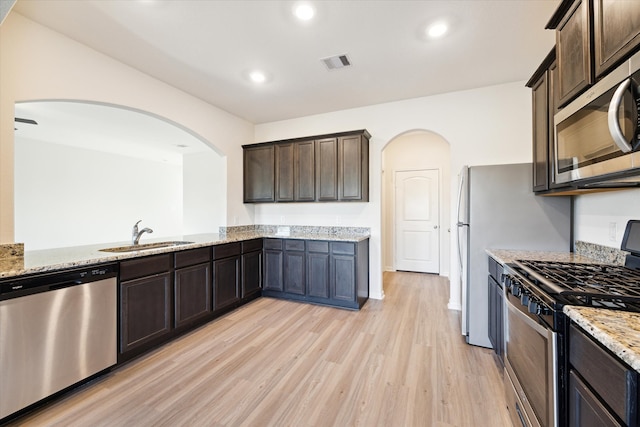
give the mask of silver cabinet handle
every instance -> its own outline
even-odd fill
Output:
[[[624,93],[629,87],[631,83],[631,79],[629,78],[620,84],[616,90],[611,100],[608,111],[608,121],[609,131],[615,143],[624,154],[632,151],[632,147],[625,138],[620,126],[618,119],[618,111],[623,99]]]

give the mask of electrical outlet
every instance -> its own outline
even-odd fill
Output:
[[[609,240],[615,242],[617,237],[617,223],[615,222],[610,222],[609,225]]]

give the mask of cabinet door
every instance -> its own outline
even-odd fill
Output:
[[[569,378],[569,427],[615,427],[622,426],[609,412],[606,408],[581,380],[572,369]]]
[[[300,295],[305,295],[305,253],[296,251],[284,251],[284,292]]]
[[[337,301],[353,302],[356,298],[355,257],[348,255],[339,255],[333,254],[331,257],[331,277],[330,281],[331,293],[331,298]]]
[[[594,0],[594,32],[595,70],[597,78],[601,76],[627,56],[635,51],[640,43],[640,1],[634,0]]]
[[[175,275],[175,328],[179,327],[205,316],[211,312],[211,273],[210,264],[209,262],[176,270]]]
[[[542,76],[532,87],[532,92],[533,102],[532,106],[533,114],[533,191],[543,191],[549,189],[549,120],[548,103],[549,99],[548,94],[548,72],[545,72]]]
[[[242,256],[242,293],[241,297],[243,299],[260,292],[262,280],[262,251],[253,251],[255,252],[244,253]]]
[[[330,270],[330,258],[328,253],[322,253],[308,252],[307,255],[306,265],[307,269],[307,280],[308,294],[310,297],[323,298],[328,299],[330,296],[329,286]]]
[[[489,275],[488,280],[488,329],[489,339],[493,347],[494,352],[498,353],[498,346],[497,315],[498,317],[497,308],[497,298],[496,294],[497,290],[497,284],[493,278]]]
[[[289,143],[287,144],[276,144],[275,147],[276,171],[276,201],[294,201],[294,143]]]
[[[214,291],[214,310],[224,308],[238,301],[239,300],[240,270],[240,256],[233,256],[233,257],[215,260],[213,264],[214,274],[213,273]]]
[[[311,141],[305,141],[296,143],[294,147],[294,197],[295,201],[315,201],[315,145],[313,140]]]
[[[245,148],[243,152],[244,158],[243,182],[244,198],[244,202],[275,202],[275,145],[267,145],[255,147]]]
[[[151,342],[169,333],[171,329],[171,314],[172,310],[171,295],[171,276],[169,272],[120,283],[121,312],[120,317],[120,333],[121,339],[120,352],[124,353],[143,344]]]
[[[358,136],[339,137],[338,148],[338,168],[339,172],[338,179],[338,196],[339,200],[353,200],[355,201],[366,200],[363,192],[365,175],[368,180],[368,153],[363,152],[362,137]]]
[[[592,68],[590,28],[591,24],[591,11],[589,5],[590,0],[576,0],[556,29],[556,45],[559,74],[558,85],[560,105],[564,105],[594,82]]]
[[[282,250],[266,249],[265,247],[264,254],[264,275],[263,290],[278,291],[282,292],[284,290],[283,285],[283,254]]]
[[[496,312],[496,351],[501,361],[503,360],[504,350],[504,341],[505,337],[504,324],[504,301],[503,288],[497,287],[495,296],[496,300],[495,308]]]
[[[317,188],[316,193],[318,201],[334,201],[338,200],[338,166],[337,162],[338,154],[338,143],[337,138],[329,138],[316,141],[316,184]]]

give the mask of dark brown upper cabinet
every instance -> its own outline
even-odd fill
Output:
[[[575,0],[571,2],[564,1],[554,16],[561,14],[561,19],[555,28],[556,32],[556,50],[559,74],[557,84],[558,96],[560,105],[564,105],[577,96],[594,82],[592,59],[591,31],[592,21],[590,0]]]
[[[243,154],[243,194],[245,203],[275,202],[275,145],[262,145],[252,147],[244,147]]]
[[[533,162],[533,192],[543,192],[569,186],[566,184],[555,184],[555,165],[554,161],[555,137],[554,116],[557,111],[558,100],[556,86],[558,71],[555,48],[553,49],[543,61],[526,85],[532,89],[532,98]]]
[[[338,139],[338,199],[342,201],[347,201],[351,200],[358,201],[368,200],[368,178],[369,174],[368,167],[369,162],[368,155],[368,140],[361,135],[355,135],[351,136],[343,136]]]
[[[583,92],[598,79],[605,76],[612,69],[640,49],[640,1],[634,0],[563,0],[547,25],[546,29],[556,29],[556,50],[558,65],[558,77],[555,83],[558,94],[558,107],[562,107]]]
[[[288,144],[279,144],[275,145],[275,157],[276,161],[275,166],[275,181],[276,201],[280,202],[287,201],[294,201],[294,146],[293,142]]]
[[[315,145],[314,141],[303,141],[294,144],[294,197],[295,201],[315,201]]]
[[[634,0],[594,0],[594,39],[595,69],[596,77],[600,77],[614,66],[621,62],[624,58],[636,51],[640,45],[640,1]]]
[[[315,167],[317,178],[317,201],[338,201],[338,138],[324,138],[315,141],[316,149],[316,163]]]
[[[248,145],[243,146],[244,152],[244,175],[245,203],[292,202],[368,201],[369,193],[369,133],[365,130],[354,131]]]
[[[548,131],[549,127],[548,114],[549,97],[548,92],[549,85],[548,70],[545,71],[532,86],[533,136],[533,192],[544,191],[549,189],[549,179],[550,165]]]

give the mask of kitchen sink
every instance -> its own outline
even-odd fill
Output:
[[[162,248],[190,244],[195,243],[190,241],[167,241],[163,242],[159,242],[143,244],[132,245],[116,247],[106,248],[101,249],[98,251],[109,252],[130,252]]]

